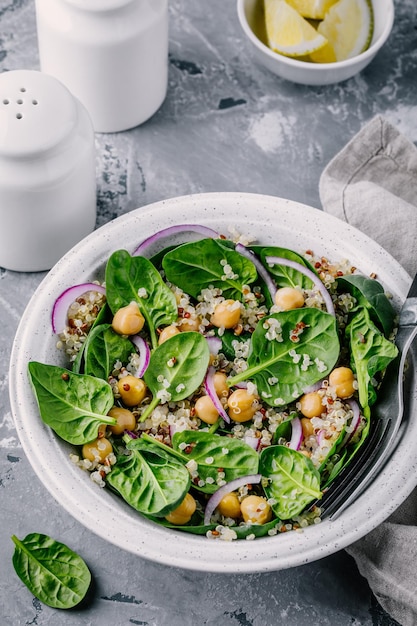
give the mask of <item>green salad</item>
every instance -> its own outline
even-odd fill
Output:
[[[385,368],[398,355],[393,339],[395,312],[378,279],[362,275],[346,260],[337,262],[315,255],[313,250],[295,251],[280,247],[256,245],[235,236],[233,240],[202,226],[187,225],[169,228],[141,243],[135,251],[117,250],[108,258],[104,280],[69,287],[53,304],[52,326],[57,338],[57,349],[65,353],[67,368],[33,361],[27,367],[42,419],[60,438],[73,445],[71,460],[99,486],[116,493],[140,514],[163,526],[216,539],[252,539],[306,527],[321,522],[320,499],[368,438],[373,408]],[[169,245],[176,234],[193,233],[184,244]],[[166,247],[151,257],[150,252],[155,243]]]

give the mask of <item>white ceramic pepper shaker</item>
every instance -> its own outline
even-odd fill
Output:
[[[94,229],[96,217],[96,176],[94,132],[90,118],[84,106],[76,100],[64,85],[52,77],[37,71],[27,70],[16,70],[0,73],[0,266],[14,271],[41,271],[50,269],[66,252]]]
[[[86,107],[90,115],[96,132],[116,132],[126,130],[143,123],[157,111],[165,99],[168,79],[168,0],[36,0],[36,13],[39,53],[41,70],[61,80],[68,88]]]

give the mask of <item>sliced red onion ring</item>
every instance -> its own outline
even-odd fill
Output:
[[[359,425],[360,421],[360,409],[358,403],[352,397],[346,400],[350,407],[353,412],[353,416],[350,425],[351,429],[352,428],[351,432],[346,433],[344,440],[343,438],[342,446],[346,446],[353,436],[357,429]]]
[[[258,450],[260,443],[260,438],[253,436],[245,435],[244,438],[245,443],[246,443],[252,448],[256,451]]]
[[[204,385],[207,395],[209,396],[213,403],[220,416],[226,423],[230,423],[230,418],[224,409],[219,399],[215,390],[214,383],[214,375],[216,371],[214,367],[210,366],[207,371],[204,381]]]
[[[94,283],[84,283],[70,287],[65,290],[56,300],[53,306],[51,319],[53,332],[57,334],[63,331],[67,325],[68,319],[68,310],[72,303],[87,292],[92,291],[100,293],[105,295],[105,288]]]
[[[256,474],[252,475],[247,475],[233,480],[219,488],[209,499],[207,503],[204,515],[204,525],[209,525],[213,513],[225,495],[234,491],[235,491],[241,487],[250,484],[259,484],[262,478],[261,474]]]
[[[164,238],[180,233],[187,232],[195,232],[209,238],[219,238],[219,234],[211,228],[205,226],[192,224],[186,224],[182,225],[177,225],[166,228],[158,232],[142,241],[132,254],[132,256],[143,255],[150,247],[153,244]]]
[[[275,264],[290,267],[298,271],[310,279],[314,284],[314,285],[321,294],[323,298],[326,308],[329,314],[335,315],[334,305],[330,295],[323,283],[317,276],[317,275],[308,268],[297,262],[281,257],[269,256],[265,259],[268,264],[275,265]]]
[[[304,395],[305,394],[317,391],[320,389],[321,389],[322,385],[324,379],[322,379],[311,385],[306,386],[303,390]]]
[[[137,349],[139,354],[139,363],[136,371],[134,376],[138,378],[142,378],[149,364],[151,353],[150,348],[147,343],[143,338],[138,335],[135,335],[130,337],[131,340]]]
[[[325,429],[320,429],[317,434],[317,441],[320,447],[321,446],[322,446],[324,439],[325,439],[326,431]]]
[[[252,261],[256,268],[260,276],[264,281],[273,301],[277,290],[276,284],[275,283],[270,275],[267,270],[253,252],[247,248],[242,244],[236,244],[235,249],[238,253]]]
[[[216,336],[207,336],[206,338],[209,348],[210,354],[217,356],[222,346],[222,341],[220,337]]]
[[[299,450],[302,441],[303,435],[302,430],[301,421],[298,417],[294,417],[291,421],[292,432],[290,441],[288,447],[295,450]]]

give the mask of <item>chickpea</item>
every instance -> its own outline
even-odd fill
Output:
[[[131,302],[130,304],[119,309],[114,316],[112,322],[113,331],[121,335],[134,335],[141,331],[144,325],[145,321],[144,317],[140,311],[138,304],[135,302]]]
[[[197,417],[204,422],[208,424],[213,424],[219,419],[219,414],[212,400],[207,394],[198,398],[195,404],[195,412]]]
[[[189,522],[196,509],[196,502],[193,496],[189,493],[187,493],[184,499],[179,506],[168,514],[165,518],[170,523],[177,525],[183,525]]]
[[[173,336],[180,333],[179,327],[172,325],[169,326],[165,327],[161,332],[158,339],[158,344],[160,345]]]
[[[239,301],[228,299],[220,303],[216,306],[213,314],[210,320],[213,325],[219,328],[232,328],[238,324],[240,320],[241,310],[241,306]]]
[[[335,388],[336,395],[341,399],[348,398],[354,394],[355,390],[354,384],[355,380],[353,371],[347,367],[338,367],[333,370],[330,374],[329,379],[329,384]]]
[[[113,451],[112,445],[109,440],[104,437],[102,437],[94,440],[83,445],[82,450],[82,457],[91,461],[94,462],[94,461],[103,462],[108,455]]]
[[[141,403],[145,396],[147,391],[147,388],[143,380],[132,375],[128,375],[119,379],[117,386],[122,401],[126,406],[131,407],[136,406]]]
[[[198,332],[200,327],[200,318],[198,317],[192,318],[194,317],[184,317],[177,320],[178,327],[181,332],[193,331]]]
[[[272,512],[271,507],[264,498],[254,495],[250,495],[241,501],[241,508],[242,516],[245,522],[249,522],[257,524],[264,524],[271,520],[272,516]]]
[[[275,305],[284,311],[295,309],[303,307],[305,302],[304,297],[302,293],[299,289],[288,287],[284,287],[277,290],[274,297]]]
[[[251,420],[259,407],[256,396],[250,393],[245,389],[236,389],[229,397],[227,401],[229,417],[234,421],[239,422],[245,422]]]
[[[227,375],[223,372],[218,371],[214,373],[213,382],[216,393],[219,398],[226,398],[229,394],[229,388],[227,384]]]
[[[306,439],[314,434],[315,431],[310,419],[306,417],[302,417],[300,421],[301,421],[301,425],[304,439]]]
[[[323,411],[322,399],[319,393],[315,392],[310,392],[303,395],[300,399],[300,410],[303,415],[308,418],[319,417]]]
[[[108,412],[108,416],[115,418],[117,421],[117,423],[113,425],[109,425],[108,428],[115,436],[123,434],[125,430],[133,430],[136,426],[136,419],[133,413],[127,409],[119,407],[114,407]]]
[[[230,492],[223,497],[218,506],[217,509],[220,514],[226,517],[236,519],[241,517],[241,508],[239,498],[235,492]]]

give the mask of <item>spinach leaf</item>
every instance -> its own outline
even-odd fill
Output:
[[[139,308],[145,319],[150,334],[153,347],[157,346],[156,329],[163,325],[169,325],[177,319],[177,306],[174,294],[164,282],[160,274],[149,260],[140,256],[131,256],[126,250],[118,250],[111,255],[106,266],[106,297],[113,314],[119,309],[128,305],[133,301],[137,302]],[[139,296],[139,290],[144,290],[144,296]]]
[[[388,337],[393,328],[396,313],[390,301],[387,297],[381,284],[377,280],[360,275],[347,275],[338,279],[338,290],[346,291],[355,297],[357,303],[357,307],[362,307],[368,309],[372,320],[383,330],[385,337]]]
[[[115,424],[116,420],[106,415],[112,406],[114,401],[112,389],[107,382],[84,374],[77,374],[60,367],[32,361],[28,363],[29,376],[38,404],[41,417],[44,423],[51,427],[61,438],[70,443],[77,445],[82,445],[95,439],[98,433],[99,424]]]
[[[126,365],[130,356],[135,350],[132,343],[129,339],[118,334],[113,331],[111,324],[103,324],[93,328],[90,332],[86,341],[84,373],[101,379],[106,380],[114,368],[116,361],[120,361]]]
[[[245,523],[230,527],[236,534],[236,539],[245,539],[250,536],[261,537],[270,536],[271,531],[279,528],[282,524],[281,520],[274,518],[274,519],[264,524],[243,524]],[[170,524],[169,522],[156,519],[152,520],[161,524],[165,527],[174,529],[196,535],[206,535],[207,531],[216,529],[216,524],[207,525],[199,524],[189,524],[182,526]]]
[[[290,441],[292,432],[292,419],[298,415],[295,413],[291,413],[288,417],[279,424],[274,433],[272,438],[272,442],[276,445],[281,438]]]
[[[88,335],[86,339],[82,344],[78,353],[72,365],[72,371],[76,373],[82,373],[83,371],[84,355],[85,349],[89,339],[91,333],[96,326],[109,322],[110,324],[112,316],[109,308],[107,302],[106,302],[99,312],[91,327]]]
[[[345,331],[349,341],[351,356],[351,365],[357,376],[359,397],[359,402],[363,408],[370,406],[375,402],[377,397],[373,381],[376,374],[383,371],[387,366],[398,354],[398,349],[393,343],[386,339],[371,320],[368,309],[362,308],[357,311],[348,325]]]
[[[202,431],[181,431],[175,433],[173,437],[173,449],[178,452],[185,446],[187,450],[186,454],[182,452],[185,463],[192,460],[197,464],[198,479],[205,482],[201,485],[193,484],[196,488],[206,493],[214,493],[219,487],[217,482],[220,470],[225,473],[223,480],[229,482],[235,478],[258,473],[258,453],[245,442]]]
[[[144,421],[157,405],[171,400],[176,402],[185,399],[196,391],[203,381],[209,362],[210,354],[207,341],[204,336],[197,332],[187,331],[173,336],[157,347],[152,354],[147,368],[144,375],[144,379],[153,396],[152,400],[141,416],[141,421]]]
[[[176,508],[183,500],[190,487],[190,474],[183,463],[165,449],[145,439],[131,439],[126,446],[131,454],[118,457],[117,462],[106,478],[107,483],[124,498],[127,503],[142,514],[163,517]]]
[[[302,308],[274,314],[264,318],[257,326],[252,336],[251,350],[247,361],[248,369],[229,379],[228,384],[233,385],[243,380],[253,379],[263,401],[272,406],[282,406],[292,402],[303,393],[304,389],[329,374],[338,359],[340,349],[335,317],[316,308]],[[294,332],[298,337],[298,341],[293,341]]]
[[[309,503],[316,499],[320,499],[322,495],[320,488],[320,475],[310,459],[298,452],[285,446],[276,445],[265,448],[260,455],[259,470],[263,477],[268,479],[267,483],[263,484],[266,495],[274,502],[271,506],[275,514],[282,520],[290,519],[302,512]]]
[[[294,269],[290,267],[278,265],[271,266],[266,263],[266,257],[271,256],[281,257],[298,263],[316,273],[316,271],[306,259],[294,251],[285,248],[270,246],[272,247],[254,246],[250,248],[260,257],[263,264],[274,278],[279,287],[300,287],[303,289],[311,289],[313,286],[311,279]]]
[[[222,244],[219,240],[209,239],[204,239],[199,241],[181,245],[166,254],[163,260],[163,266],[167,279],[195,298],[200,294],[203,289],[211,287],[221,289],[225,298],[241,299],[243,286],[253,283],[257,276],[256,268],[252,262],[234,250]],[[231,271],[225,273],[225,265],[230,266]]]
[[[221,337],[222,344],[221,351],[226,357],[229,361],[233,361],[236,357],[235,346],[239,347],[239,344],[243,344],[251,339],[251,333],[247,332],[244,332],[240,335],[236,335],[233,330],[227,330],[227,328]]]
[[[64,544],[59,542],[44,534],[33,533],[20,540],[13,534],[11,538],[15,545],[15,549],[12,559],[13,565],[17,575],[35,597],[48,606],[59,609],[69,609],[78,605],[84,598],[89,588],[91,581],[91,574],[86,564],[82,558]]]

